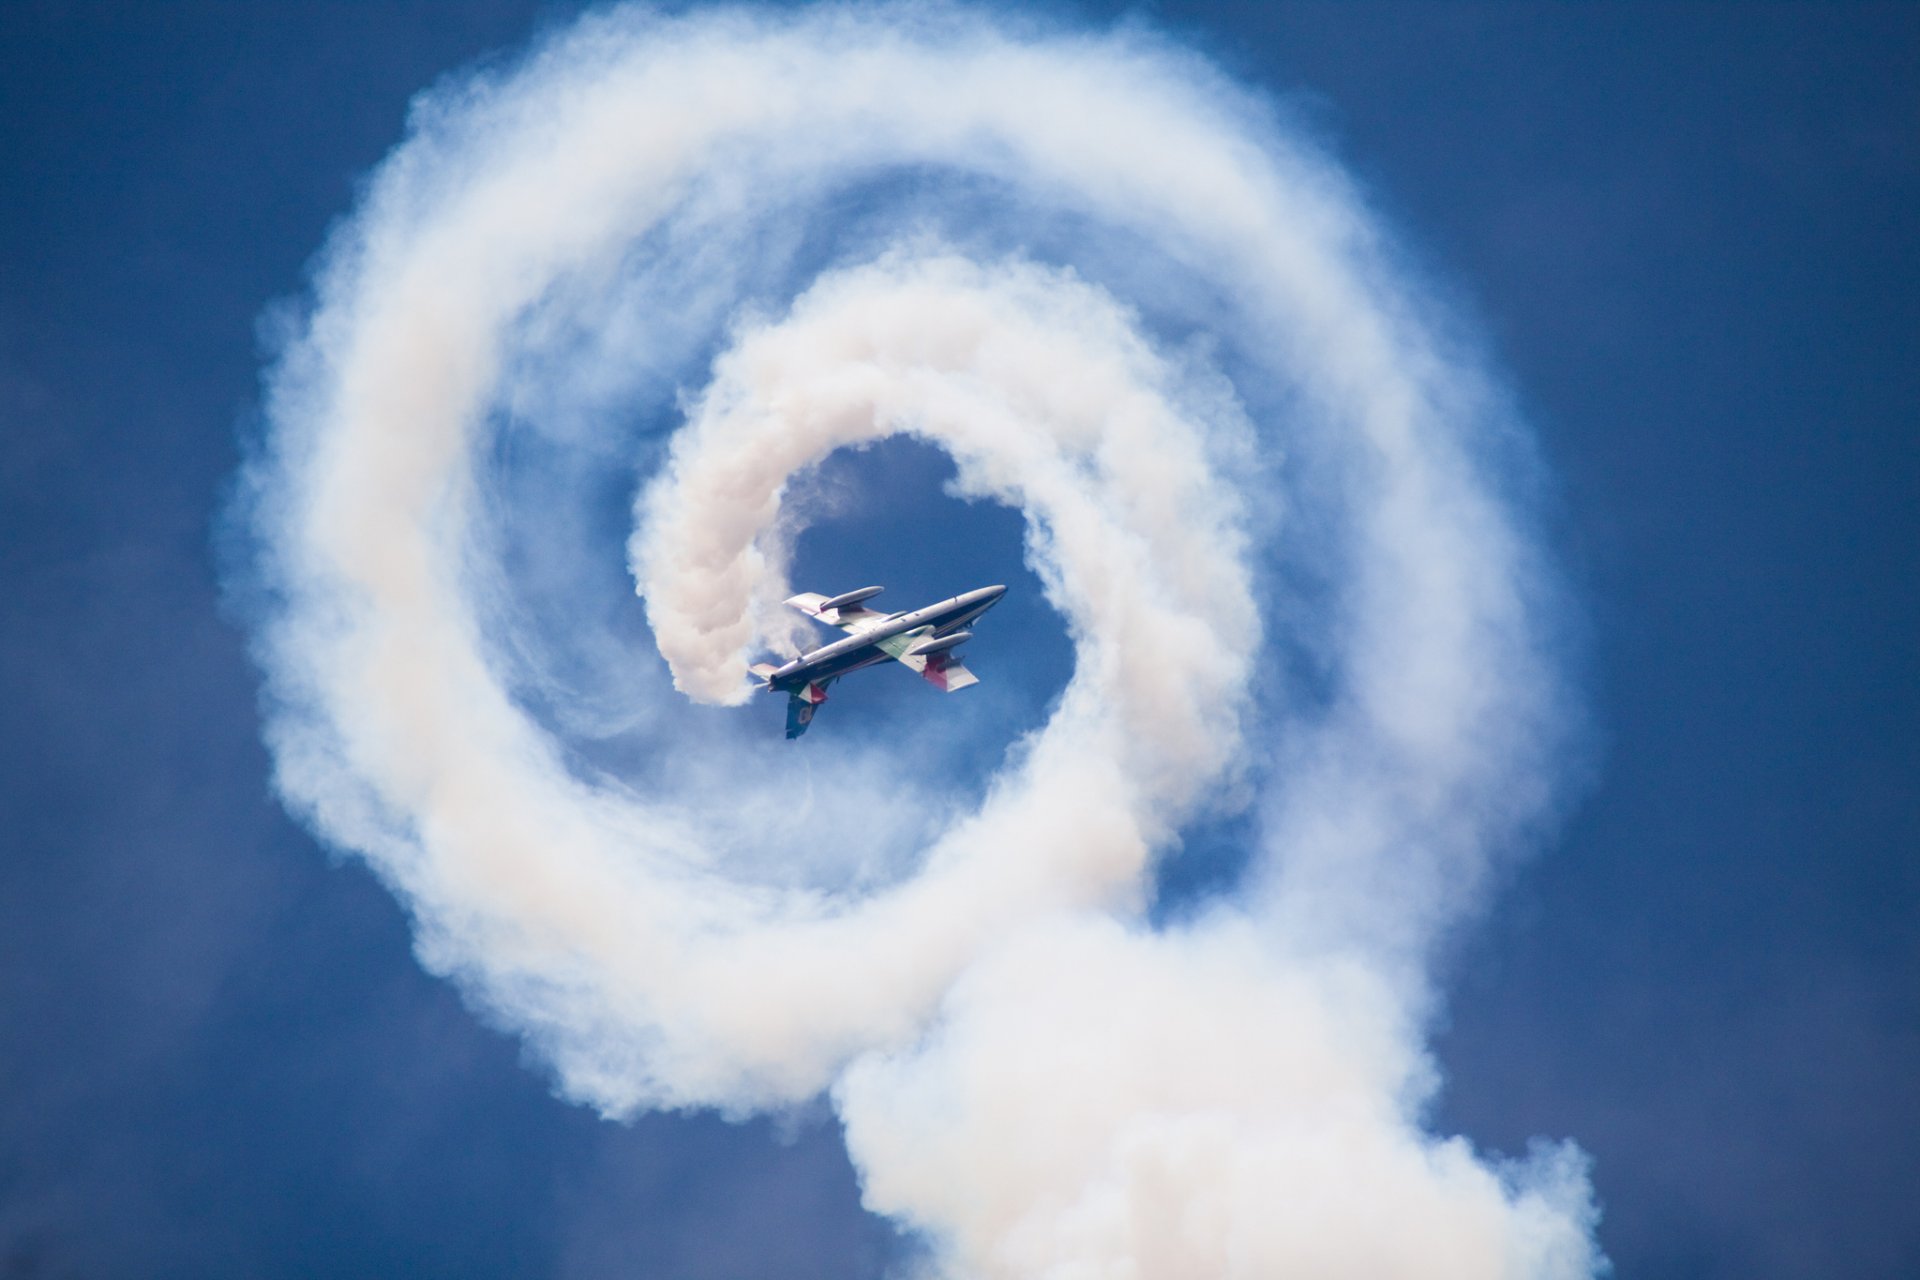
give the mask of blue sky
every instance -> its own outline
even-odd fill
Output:
[[[1556,479],[1551,533],[1586,613],[1592,756],[1562,822],[1449,951],[1438,1128],[1513,1153],[1535,1134],[1573,1137],[1594,1157],[1603,1244],[1624,1276],[1895,1275],[1920,1264],[1920,798],[1917,270],[1911,212],[1920,196],[1920,20],[1909,7],[1460,6],[1161,6],[1148,17],[1294,105],[1365,185],[1448,297],[1490,335]],[[402,131],[408,98],[446,72],[513,50],[571,10],[518,5],[20,5],[0,21],[0,557],[9,605],[1,617],[0,928],[0,1266],[18,1275],[876,1275],[908,1246],[867,1214],[830,1114],[733,1124],[702,1114],[611,1124],[552,1098],[544,1075],[414,962],[404,911],[359,864],[328,856],[271,796],[245,639],[221,607],[219,515],[256,411],[262,312],[304,288],[309,259]],[[848,465],[941,505],[938,462],[898,448]],[[907,698],[848,686],[831,713],[917,716]],[[984,516],[965,543],[970,575],[1013,530]],[[996,634],[1049,623],[1010,597]],[[801,565],[838,570],[831,539],[803,545]],[[886,513],[843,534],[885,548]],[[916,586],[904,565],[861,578]]]

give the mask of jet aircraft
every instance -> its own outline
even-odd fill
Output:
[[[845,630],[848,635],[781,665],[757,664],[750,669],[763,681],[764,691],[789,693],[786,736],[790,741],[804,733],[832,682],[852,671],[888,660],[902,663],[946,693],[979,683],[953,651],[973,635],[966,627],[998,602],[1008,589],[1002,584],[971,591],[919,609],[888,614],[873,610],[864,603],[884,590],[876,585],[830,597],[804,592],[784,601],[804,614]]]

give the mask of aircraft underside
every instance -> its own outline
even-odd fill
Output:
[[[953,692],[979,682],[954,651],[973,634],[964,628],[998,602],[1006,588],[999,586],[969,592],[918,610],[882,615],[862,603],[882,590],[875,586],[829,598],[805,592],[785,602],[800,611],[849,633],[847,637],[820,647],[779,667],[759,663],[752,668],[767,691],[789,693],[785,735],[790,741],[805,732],[826,697],[829,684],[855,670],[889,661],[901,663],[944,692]]]

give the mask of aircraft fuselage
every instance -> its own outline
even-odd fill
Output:
[[[1006,592],[1004,584],[981,588],[914,610],[896,614],[863,631],[826,644],[784,664],[766,677],[770,690],[794,692],[835,679],[857,669],[891,659],[879,642],[921,628],[930,628],[930,640],[956,632],[992,608]]]

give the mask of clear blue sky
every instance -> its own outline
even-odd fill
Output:
[[[1595,1158],[1604,1245],[1626,1277],[1898,1275],[1920,1262],[1920,310],[1920,10],[1912,6],[1465,5],[1164,5],[1147,12],[1248,80],[1294,96],[1457,300],[1491,335],[1560,482],[1553,532],[1591,618],[1586,693],[1599,733],[1589,779],[1564,823],[1449,957],[1450,1019],[1436,1046],[1450,1077],[1435,1125],[1511,1151],[1535,1134],[1574,1136]],[[220,613],[215,524],[257,396],[257,317],[304,286],[307,261],[402,130],[408,97],[446,71],[510,51],[572,10],[524,3],[75,5],[21,0],[0,10],[0,1063],[0,1274],[11,1276],[877,1276],[899,1247],[886,1223],[867,1217],[830,1116],[779,1126],[686,1116],[614,1126],[550,1098],[544,1078],[414,963],[402,910],[357,864],[333,862],[271,799],[244,639]],[[925,458],[891,460],[933,493]]]

